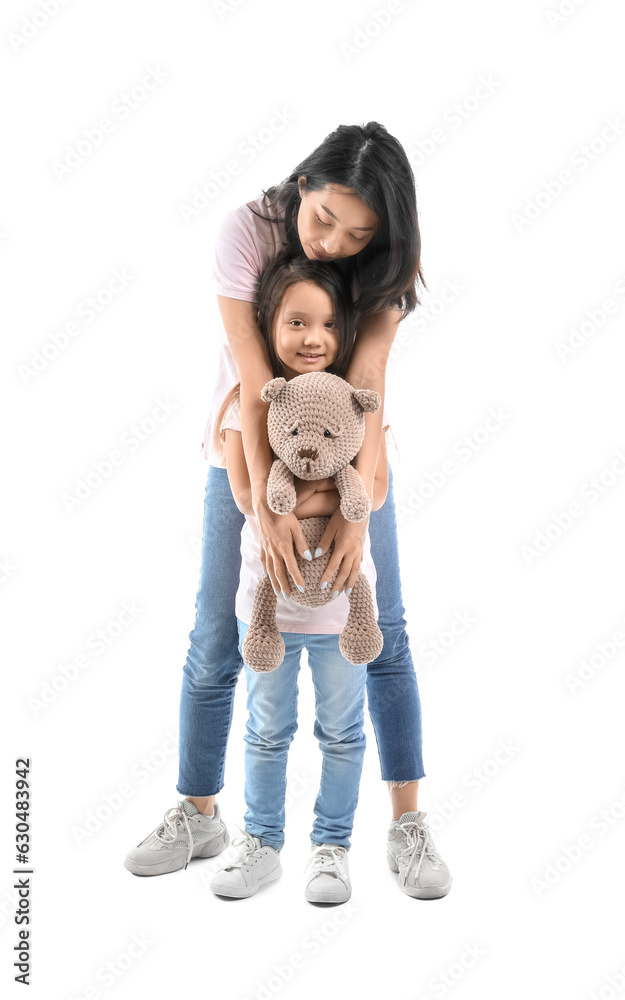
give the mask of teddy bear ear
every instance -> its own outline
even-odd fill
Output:
[[[378,410],[381,404],[381,396],[376,391],[367,389],[354,389],[352,394],[361,407],[364,412],[374,412]]]
[[[265,384],[261,391],[261,399],[266,402],[270,402],[273,401],[287,384],[287,380],[282,377],[278,377],[271,380]]]

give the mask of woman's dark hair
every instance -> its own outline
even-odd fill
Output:
[[[297,217],[301,201],[298,182],[299,176],[306,175],[305,191],[318,191],[330,183],[351,188],[379,217],[381,223],[375,235],[365,248],[346,260],[348,271],[358,281],[359,295],[354,307],[360,316],[399,306],[406,317],[420,301],[416,290],[419,283],[426,289],[420,263],[421,247],[414,176],[403,146],[378,122],[370,122],[365,125],[340,125],[278,185],[263,192],[271,214],[263,217],[273,222],[284,222],[287,245],[295,251],[302,252],[297,227]]]
[[[332,303],[338,331],[338,347],[336,359],[325,370],[345,379],[356,333],[356,317],[348,279],[338,265],[332,262],[324,263],[310,259],[286,246],[265,266],[257,285],[256,298],[258,326],[266,346],[274,378],[284,376],[284,368],[276,351],[274,337],[275,318],[288,288],[297,282],[309,281],[321,288],[327,293]],[[239,396],[240,382],[225,395],[214,424],[213,443],[217,450],[223,438],[220,430],[225,414],[233,400]]]

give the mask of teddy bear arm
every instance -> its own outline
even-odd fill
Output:
[[[372,594],[368,579],[361,570],[349,596],[350,609],[346,623],[339,638],[339,648],[344,658],[355,665],[373,662],[383,650],[383,636],[376,621]]]
[[[349,464],[336,473],[334,478],[340,497],[340,509],[345,519],[351,522],[358,522],[364,520],[371,511],[371,503],[360,474],[353,465]]]
[[[285,514],[290,512],[296,507],[297,497],[293,474],[281,459],[275,459],[272,465],[268,479],[267,488],[267,499],[269,507],[276,513]]]
[[[285,646],[276,622],[276,596],[268,576],[266,574],[257,582],[251,618],[241,649],[244,662],[256,672],[266,672],[276,669],[281,663],[285,654]]]

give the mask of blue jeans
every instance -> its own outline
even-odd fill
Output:
[[[246,804],[245,831],[261,839],[262,844],[279,850],[284,844],[286,777],[288,750],[297,729],[298,678],[302,649],[306,647],[315,691],[316,717],[314,729],[323,757],[319,791],[314,808],[316,817],[311,835],[313,844],[331,843],[349,847],[361,776],[366,737],[363,731],[366,665],[355,666],[345,660],[339,650],[338,634],[307,634],[282,632],[286,650],[283,662],[276,670],[266,673],[255,672],[246,665],[249,716],[245,736],[245,798]],[[239,620],[239,650],[249,627]]]
[[[239,649],[237,621],[234,608],[240,573],[240,535],[245,520],[233,500],[226,469],[210,466],[205,495],[202,559],[194,630],[189,634],[190,645],[183,671],[180,707],[179,764],[178,793],[188,796],[215,796],[223,786],[226,747],[231,724],[236,683],[243,664]],[[372,556],[377,572],[376,595],[384,644],[380,657],[368,664],[366,685],[368,706],[376,737],[382,781],[404,782],[423,778],[421,705],[407,633],[401,591],[392,470],[389,463],[389,488],[384,506],[370,514],[369,530]]]

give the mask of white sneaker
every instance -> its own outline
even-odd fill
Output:
[[[210,818],[200,813],[194,803],[185,799],[165,812],[162,823],[137,845],[129,851],[124,861],[124,867],[135,875],[144,876],[159,875],[186,868],[192,857],[211,858],[223,851],[229,842],[229,835],[221,816],[218,803],[214,802],[214,815]]]
[[[216,894],[230,897],[245,898],[254,895],[262,885],[272,882],[280,878],[282,874],[279,851],[269,846],[261,846],[261,839],[243,831],[243,836],[232,841],[232,846],[240,846],[240,856],[230,865],[217,871],[210,883],[211,890]]]
[[[305,892],[305,899],[310,902],[339,903],[347,901],[351,896],[351,885],[349,875],[347,852],[346,848],[340,845],[332,844],[313,845],[305,869],[308,877]]]
[[[448,867],[434,846],[431,833],[425,822],[426,812],[418,811],[404,813],[399,820],[390,824],[387,847],[387,861],[392,871],[398,873],[400,887],[403,892],[415,898],[428,899],[442,897],[450,891],[452,881]]]

